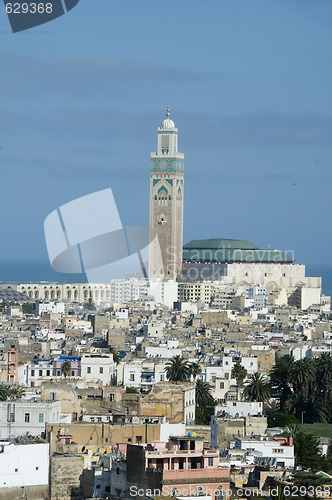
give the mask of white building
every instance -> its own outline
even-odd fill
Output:
[[[127,303],[133,301],[142,300],[146,300],[150,295],[150,290],[149,281],[142,279],[137,279],[133,278],[131,279],[115,279],[110,281],[110,300],[111,304],[118,304]]]
[[[262,416],[263,412],[263,402],[233,401],[226,401],[226,413],[232,417],[238,418],[239,417],[244,417],[252,415]],[[216,406],[216,410],[218,409]]]
[[[28,444],[18,445],[4,441],[0,445],[0,495],[4,495],[6,488],[21,488],[31,486],[37,486],[48,485],[49,477],[49,444]]]
[[[168,341],[166,344],[150,345],[145,348],[145,354],[146,358],[154,358],[169,359],[177,355],[182,356],[182,348],[178,348],[178,341]]]
[[[26,371],[26,376],[25,385],[28,387],[34,387],[37,385],[37,381],[44,377],[52,376],[53,370],[53,362],[50,360],[40,360],[27,364]]]
[[[150,293],[153,298],[157,304],[160,304],[172,309],[173,309],[174,304],[178,299],[178,283],[173,280],[164,281],[156,280],[152,280],[150,283]]]
[[[35,305],[35,310],[37,315],[41,315],[44,313],[60,314],[64,314],[65,310],[65,304],[60,302],[46,302],[40,303],[42,302],[37,302]]]
[[[91,299],[96,305],[108,307],[110,303],[111,284],[95,283],[71,283],[67,284],[51,283],[30,283],[28,284],[1,284],[0,288],[11,289],[26,294],[30,299],[52,301],[58,300],[69,302],[83,303]]]
[[[110,385],[116,381],[117,367],[113,360],[113,354],[86,354],[81,357],[81,377],[85,379],[99,379],[105,385]]]
[[[256,285],[254,286],[250,286],[245,288],[245,296],[244,307],[249,308],[253,307],[256,309],[261,309],[265,307],[267,303],[267,296],[268,292],[266,286],[260,285]]]
[[[271,465],[293,468],[295,463],[294,449],[292,437],[287,442],[287,438],[272,438],[265,436],[253,437],[235,437],[235,448],[248,451],[252,456],[263,457],[270,460]]]
[[[38,436],[45,431],[45,423],[59,423],[61,415],[61,401],[42,401],[33,399],[31,400],[9,400],[0,402],[0,439],[8,439],[29,434],[33,436]]]

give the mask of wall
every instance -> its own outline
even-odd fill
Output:
[[[80,482],[84,464],[84,458],[80,456],[73,456],[55,455],[50,458],[50,500],[81,500],[81,487]]]

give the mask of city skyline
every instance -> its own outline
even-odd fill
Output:
[[[0,85],[3,102],[3,114],[0,133],[2,180],[3,235],[0,260],[48,260],[43,233],[44,218],[58,206],[100,189],[111,187],[125,225],[149,225],[149,153],[155,149],[155,131],[163,117],[167,104],[181,135],[178,149],[186,154],[186,193],[184,203],[184,243],[196,238],[229,238],[250,240],[262,248],[294,250],[296,262],[328,264],[331,237],[326,229],[330,208],[332,110],[330,95],[331,69],[329,63],[331,7],[328,2],[281,1],[278,5],[262,1],[240,2],[236,5],[225,2],[212,2],[207,8],[196,1],[169,6],[168,19],[176,19],[177,35],[170,33],[175,28],[162,20],[163,9],[152,1],[144,12],[134,4],[129,13],[121,2],[108,3],[101,0],[98,5],[104,14],[96,13],[92,3],[80,4],[71,12],[46,26],[16,35],[11,34],[6,16],[0,18],[2,49],[0,57],[6,71]],[[100,23],[98,29],[90,28],[90,20]]]

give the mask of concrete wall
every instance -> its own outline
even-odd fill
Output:
[[[55,455],[50,458],[50,500],[81,500],[82,496],[81,487],[81,480],[84,464],[84,460],[83,456],[73,456]]]

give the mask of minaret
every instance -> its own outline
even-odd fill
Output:
[[[183,232],[183,201],[184,179],[184,154],[178,152],[178,130],[170,117],[169,107],[167,107],[166,118],[158,129],[158,148],[157,153],[151,153],[150,178],[150,243],[158,236],[160,251],[156,241],[150,244],[149,259],[149,278],[162,280],[169,279],[175,280],[180,278],[182,264]]]

